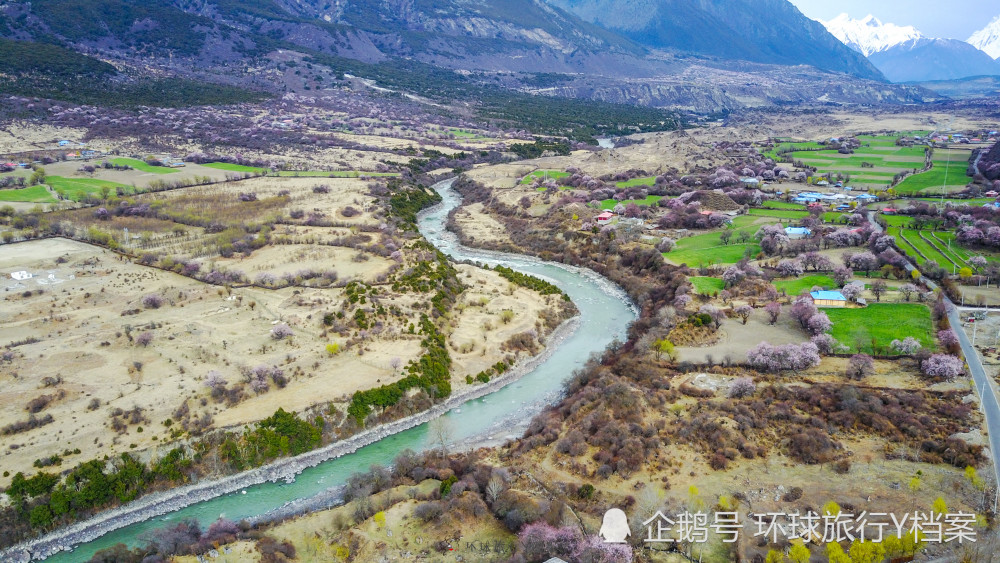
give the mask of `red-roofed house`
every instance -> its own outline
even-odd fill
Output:
[[[609,211],[605,211],[597,216],[596,221],[599,224],[606,224],[610,222],[614,218],[614,214]]]

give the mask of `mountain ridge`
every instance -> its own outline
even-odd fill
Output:
[[[883,51],[903,43],[925,37],[912,26],[900,26],[890,23],[884,24],[877,18],[871,14],[859,20],[851,18],[847,13],[843,13],[828,21],[820,21],[831,33],[849,47],[868,57],[875,53]]]
[[[624,3],[616,0],[548,0],[556,5],[602,27],[632,38],[638,43],[654,48],[763,63],[792,65],[807,64],[823,70],[845,73],[862,78],[883,80],[881,73],[863,57],[846,48],[819,23],[806,17],[787,0],[636,0]]]
[[[973,33],[967,40],[968,43],[983,51],[995,59],[1000,60],[1000,15],[997,15],[992,21],[983,28]]]
[[[136,0],[92,0],[84,5],[68,0],[35,0],[30,3],[0,5],[0,37],[53,43],[104,60],[122,70],[120,80],[135,75],[177,75],[266,90],[274,94],[330,87],[330,82],[317,82],[316,63],[332,69],[337,81],[347,74],[386,81],[397,91],[413,87],[424,97],[436,90],[431,75],[441,79],[439,88],[474,104],[482,86],[523,93],[564,96],[708,112],[781,103],[915,103],[936,97],[918,88],[886,85],[883,76],[860,55],[849,50],[817,23],[806,19],[785,0],[764,0],[774,11],[760,10],[739,46],[757,37],[770,50],[788,43],[813,45],[814,51],[791,53],[782,65],[650,47],[563,10],[556,1],[533,0],[385,0],[377,3],[343,0],[331,4],[323,0],[168,0],[152,5]],[[828,69],[802,61],[817,54],[843,53],[864,64],[855,68],[865,79],[839,73],[833,81]],[[719,22],[717,0],[675,0],[687,3],[695,27]],[[639,10],[664,0],[634,0],[621,5]],[[792,13],[792,24],[772,25],[767,17]]]
[[[966,42],[955,39],[934,38],[926,36],[912,26],[901,26],[891,23],[884,23],[870,14],[861,19],[854,19],[844,13],[831,20],[821,23],[837,38],[850,48],[866,56],[889,80],[897,83],[952,80],[975,76],[1000,75],[1000,64],[987,54]]]

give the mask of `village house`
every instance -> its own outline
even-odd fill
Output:
[[[814,291],[810,293],[810,296],[817,307],[835,307],[842,308],[847,306],[847,298],[839,291],[824,291]]]
[[[789,239],[793,240],[806,238],[811,236],[811,230],[807,228],[803,227],[791,227],[785,227],[784,230]]]
[[[608,224],[614,217],[613,213],[609,211],[605,211],[600,214],[596,217],[597,224]]]

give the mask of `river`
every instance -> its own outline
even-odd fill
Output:
[[[548,357],[517,381],[481,398],[468,401],[442,415],[449,419],[455,443],[466,447],[491,444],[520,435],[532,417],[558,398],[562,384],[593,353],[602,351],[615,337],[623,339],[628,325],[635,319],[636,311],[621,290],[593,272],[523,256],[482,251],[461,246],[454,235],[445,229],[448,212],[461,203],[461,196],[451,188],[452,179],[433,186],[443,197],[443,202],[419,216],[419,228],[424,237],[442,251],[458,260],[475,260],[492,265],[500,264],[547,280],[557,285],[569,295],[580,311],[578,328],[549,353]],[[234,520],[253,517],[281,508],[291,502],[326,494],[343,484],[347,477],[374,464],[389,465],[399,451],[408,448],[419,451],[430,448],[427,424],[422,424],[363,447],[354,452],[304,470],[292,482],[265,483],[197,503],[149,520],[112,531],[92,541],[76,546],[74,550],[50,556],[46,561],[62,563],[86,561],[98,550],[120,543],[134,545],[149,531],[186,518],[194,518],[205,526],[222,516]]]

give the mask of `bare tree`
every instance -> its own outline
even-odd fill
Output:
[[[449,445],[454,437],[454,427],[451,421],[443,415],[430,421],[428,425],[429,438],[430,442],[440,449],[443,455],[447,455]]]

